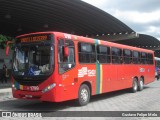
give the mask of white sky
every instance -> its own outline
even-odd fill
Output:
[[[132,29],[138,33],[147,34],[157,38],[160,40],[160,0],[82,0],[105,11],[113,16],[117,18],[127,25]]]

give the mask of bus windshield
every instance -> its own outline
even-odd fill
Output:
[[[36,44],[24,45],[20,44],[22,45],[15,47],[14,53],[13,64],[13,74],[16,76],[32,76],[47,75],[51,74],[52,71],[53,73],[53,59],[54,61],[53,55],[54,47],[49,44],[48,45],[42,44]]]

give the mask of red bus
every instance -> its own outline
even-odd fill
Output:
[[[155,75],[155,69],[154,52],[150,50],[143,49],[109,42],[96,39],[88,38],[70,34],[57,32],[37,32],[39,33],[34,33],[18,36],[16,41],[14,45],[13,66],[12,73],[12,87],[13,97],[23,99],[36,99],[42,101],[60,102],[68,100],[77,99],[78,105],[85,105],[90,101],[90,96],[104,93],[124,89],[131,88],[132,92],[136,92],[138,90],[142,90],[144,85],[154,81]]]

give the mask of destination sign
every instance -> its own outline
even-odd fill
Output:
[[[48,38],[48,35],[37,35],[35,36],[29,36],[20,38],[20,42],[24,42],[22,43],[29,42],[36,42],[40,41],[49,40],[51,38]]]

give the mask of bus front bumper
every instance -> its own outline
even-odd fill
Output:
[[[33,91],[35,92],[31,91],[27,91],[19,90],[14,90],[12,87],[12,93],[14,98],[22,99],[35,100],[45,101],[54,102],[60,102],[60,100],[56,99],[54,96],[54,91],[52,90],[45,93],[44,93],[41,91]]]

